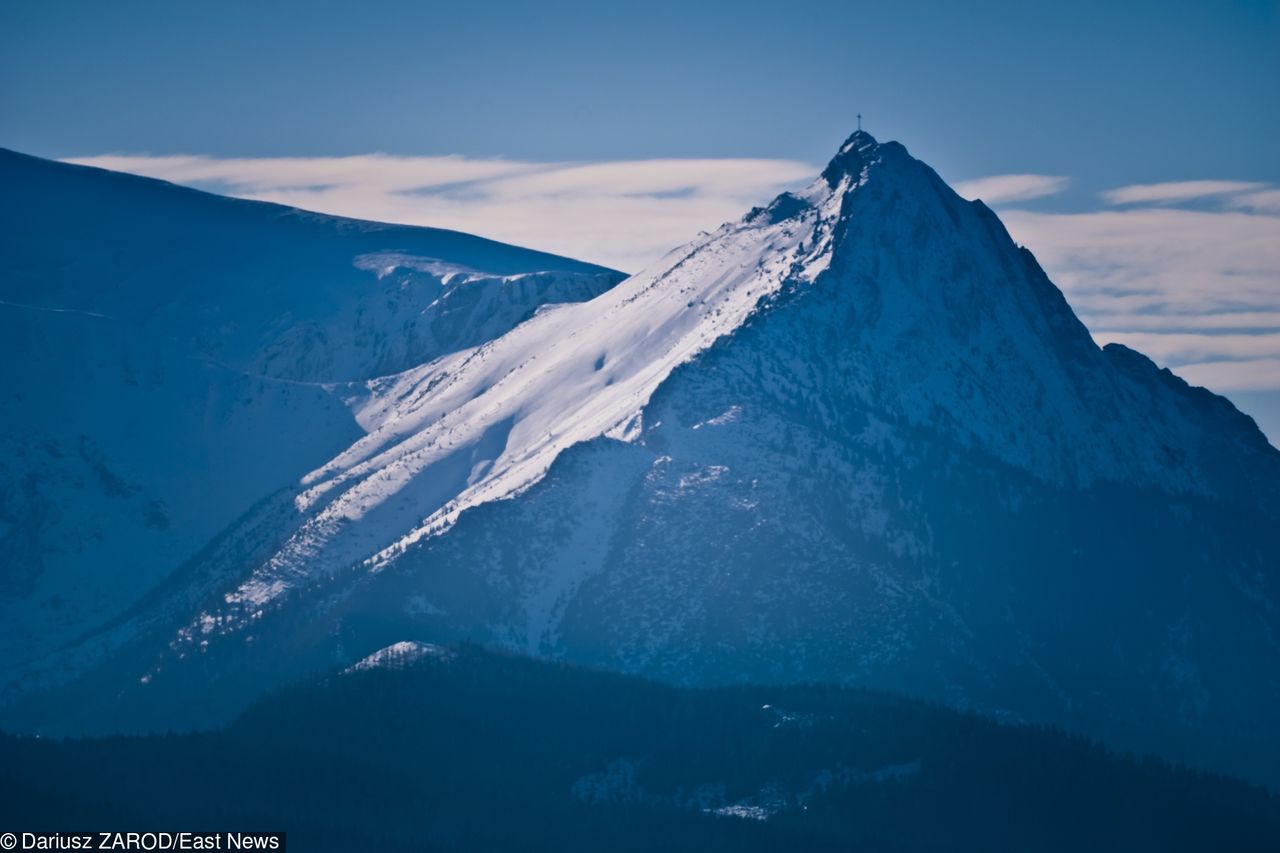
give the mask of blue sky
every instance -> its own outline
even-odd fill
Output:
[[[569,3],[275,2],[75,2],[8,0],[0,11],[0,118],[6,145],[51,157],[118,151],[243,156],[393,153],[588,160],[664,157],[776,157],[820,161],[848,133],[859,110],[877,136],[902,139],[939,170],[956,178],[1025,171],[1084,176],[1097,186],[1203,177],[1280,180],[1274,140],[1280,133],[1280,3],[1249,0],[1134,2],[804,2]]]
[[[1017,238],[1032,248],[1099,338],[1125,340],[1192,379],[1228,393],[1280,439],[1280,116],[1280,2],[1041,3],[1035,2],[540,3],[38,2],[11,0],[0,8],[0,145],[44,156],[82,159],[228,192],[360,216],[454,227],[635,269],[657,253],[807,177],[851,130],[857,112],[877,137],[899,139],[965,192],[992,202]]]

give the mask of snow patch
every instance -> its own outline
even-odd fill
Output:
[[[456,652],[449,648],[433,644],[415,641],[400,641],[377,651],[344,669],[342,674],[386,668],[399,668],[423,659],[432,659],[445,662],[453,660],[456,656]]]

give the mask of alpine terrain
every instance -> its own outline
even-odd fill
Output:
[[[154,615],[148,602],[165,583],[196,600],[221,579],[193,574],[203,551],[242,515],[289,503],[296,481],[362,436],[358,401],[369,398],[369,381],[501,335],[548,303],[591,298],[623,277],[607,269],[452,232],[345,220],[272,205],[228,199],[133,176],[56,163],[0,149],[0,401],[0,668],[11,678],[118,619]]]
[[[688,684],[833,682],[905,693],[1014,721],[1054,722],[1110,743],[1280,784],[1280,596],[1280,456],[1246,415],[1122,346],[1098,347],[1044,272],[982,203],[964,201],[902,147],[856,132],[814,182],[695,240],[618,285],[605,270],[451,235],[339,221],[6,156],[6,171],[77,184],[77,203],[40,218],[36,177],[28,200],[5,209],[5,345],[6,424],[18,445],[5,454],[7,507],[11,538],[48,530],[5,569],[6,640],[5,728],[94,732],[221,723],[274,686],[356,661],[395,642],[476,642]],[[112,226],[122,203],[154,228]],[[40,377],[14,372],[43,358]]]

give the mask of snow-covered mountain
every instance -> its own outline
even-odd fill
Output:
[[[1280,453],[1227,400],[1188,385],[1129,349],[1099,349],[1029,253],[1015,245],[987,207],[964,201],[902,147],[856,133],[816,181],[674,251],[652,267],[589,300],[545,308],[503,335],[427,356],[342,398],[360,433],[285,491],[243,516],[130,615],[16,675],[6,719],[31,726],[161,725],[218,718],[270,686],[337,663],[347,665],[392,642],[474,639],[689,683],[824,680],[894,689],[1015,718],[1065,723],[1113,741],[1276,781],[1280,742],[1270,723],[1280,697],[1280,538]],[[70,707],[67,695],[115,697]],[[61,680],[68,684],[47,697],[31,690]]]
[[[369,395],[367,381],[503,335],[544,304],[591,298],[623,277],[599,267],[449,231],[378,225],[206,194],[148,179],[57,163],[0,150],[0,393],[4,413],[0,431],[0,667],[12,672],[118,616],[194,557],[240,516],[296,482],[364,434],[351,404]]]

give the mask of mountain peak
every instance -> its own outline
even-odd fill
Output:
[[[1117,624],[1117,612],[1151,613],[1130,630],[1131,654],[1181,662],[1181,648],[1155,647],[1202,589],[1152,612],[1140,592],[1157,570],[1202,580],[1205,600],[1262,600],[1256,567],[1274,564],[1274,548],[1254,534],[1275,518],[1280,457],[1222,402],[1119,350],[1101,351],[1031,255],[1017,246],[987,207],[965,201],[901,145],[858,131],[842,144],[821,179],[668,254],[662,261],[601,293],[534,314],[481,344],[442,352],[406,370],[338,389],[360,432],[287,488],[271,493],[199,553],[153,608],[181,627],[157,641],[141,617],[112,632],[109,661],[91,640],[7,673],[12,695],[95,668],[136,684],[129,696],[157,710],[206,688],[206,667],[246,674],[244,694],[315,665],[372,652],[368,667],[422,656],[415,642],[375,648],[406,636],[445,643],[465,638],[689,679],[867,679],[881,686],[913,683],[935,696],[957,684],[981,701],[1031,716],[1039,706],[1015,675],[992,687],[970,664],[995,647],[1023,657],[1031,641],[1061,650],[1047,695],[1093,703],[1093,684],[1070,696],[1074,639],[1053,634],[1065,592],[1098,623]],[[275,432],[309,437],[322,400],[271,420]],[[412,261],[382,242],[360,248],[375,270],[400,270]],[[1254,611],[1227,609],[1205,636],[1254,622]],[[1214,708],[1256,687],[1243,676],[1214,690]],[[1114,610],[1081,583],[1121,578]],[[106,719],[88,704],[57,701],[87,726]],[[263,618],[287,644],[248,643]],[[1201,526],[1187,525],[1182,506],[1211,507]],[[53,705],[32,697],[32,717],[48,727]],[[1272,649],[1270,623],[1240,641]],[[764,669],[780,649],[799,649],[784,669]],[[91,474],[103,462],[72,435]],[[1153,556],[1135,562],[1129,541],[1149,543]],[[1153,708],[1168,700],[1157,685],[1146,689]],[[1040,659],[1025,659],[1032,680],[1043,679]],[[1004,612],[1026,612],[1025,625],[1009,625]],[[52,616],[29,621],[47,637]],[[950,578],[957,584],[949,598],[935,592]],[[367,634],[343,626],[387,626]],[[143,659],[161,661],[139,678]],[[270,396],[261,411],[285,407]],[[1105,697],[1084,713],[1104,713]]]
[[[839,150],[841,154],[851,150],[863,150],[871,148],[878,144],[876,139],[868,132],[861,129],[858,129],[844,142]]]
[[[1106,362],[1059,292],[986,210],[965,202],[897,142],[880,143],[861,129],[847,139],[812,191],[780,195],[771,206],[701,237],[595,299],[541,313],[484,346],[388,378],[369,407],[365,436],[305,478],[295,503],[305,518],[273,556],[225,600],[234,606],[256,607],[273,600],[301,575],[325,574],[355,563],[381,568],[414,544],[449,529],[467,509],[517,494],[541,480],[561,451],[603,437],[634,442],[647,434],[646,425],[668,420],[648,412],[650,399],[675,369],[710,349],[746,339],[768,341],[748,373],[781,363],[803,364],[812,399],[840,398],[847,412],[866,413],[958,445],[1062,487],[1117,480],[1182,490],[1213,490],[1194,462],[1170,466],[1156,433],[1177,446],[1180,416],[1151,423],[1142,407],[1123,430],[1107,426],[1110,412],[1130,409],[1131,390]],[[752,333],[738,333],[751,318]]]
[[[844,177],[859,174],[863,168],[874,156],[879,144],[875,138],[867,132],[860,129],[852,134],[841,146],[822,174],[822,177],[830,188],[835,189]]]

